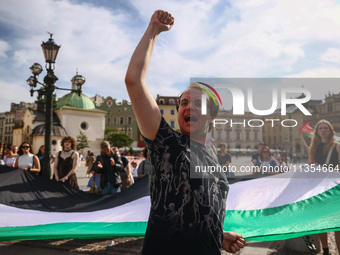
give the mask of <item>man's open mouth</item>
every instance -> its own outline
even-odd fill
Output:
[[[186,116],[185,118],[185,122],[197,122],[197,118],[192,116]]]

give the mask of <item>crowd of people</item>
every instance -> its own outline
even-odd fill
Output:
[[[90,179],[88,183],[88,188],[95,184],[100,194],[104,195],[106,194],[119,192],[129,187],[149,173],[150,175],[151,167],[147,158],[147,149],[144,149],[143,154],[145,159],[139,155],[135,157],[143,164],[138,171],[138,165],[135,159],[131,160],[125,155],[120,155],[119,149],[115,147],[112,148],[108,141],[104,141],[100,144],[101,150],[101,154],[96,157],[93,152],[89,150],[85,160],[86,173],[86,177]],[[76,140],[72,137],[68,136],[61,139],[61,144],[62,150],[55,155],[51,155],[51,166],[53,163],[53,170],[49,179],[67,184],[74,188],[79,189],[76,171],[81,165],[80,163],[82,159],[81,154],[76,151]],[[40,146],[37,154],[33,153],[30,142],[24,142],[18,147],[15,145],[6,147],[5,152],[0,164],[25,170],[42,177],[45,148],[44,144]]]

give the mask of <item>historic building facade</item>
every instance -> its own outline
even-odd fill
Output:
[[[105,128],[115,129],[119,133],[128,135],[133,141],[132,147],[137,150],[138,144],[138,134],[139,134],[137,122],[132,108],[131,103],[126,100],[121,101],[123,102],[117,102],[115,98],[109,97],[102,99],[102,104],[96,108],[106,112],[105,121]],[[97,99],[98,101],[98,96]]]
[[[163,117],[172,128],[177,131],[180,129],[177,121],[178,113],[176,109],[177,101],[177,97],[173,96],[163,96],[157,95],[156,100],[156,102],[160,110],[161,114]]]
[[[255,119],[259,119],[258,117],[254,118],[254,115],[248,112],[243,115],[234,115],[232,110],[220,110],[215,120],[215,127],[213,127],[211,131],[214,140],[214,144],[217,148],[220,143],[226,143],[229,150],[242,152],[243,153],[251,153],[257,146],[260,141],[262,141],[262,128],[258,127],[261,123]]]

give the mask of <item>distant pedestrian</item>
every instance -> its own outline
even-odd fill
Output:
[[[138,180],[138,174],[137,170],[138,166],[136,160],[132,160],[131,165],[131,169],[133,177],[135,182]]]
[[[90,174],[93,164],[94,163],[96,159],[93,152],[89,151],[88,152],[88,157],[87,155],[85,165],[87,168],[86,175],[85,177],[89,178],[91,177]]]
[[[235,176],[233,175],[235,174],[229,171],[229,166],[231,162],[231,155],[226,152],[227,147],[225,143],[221,143],[219,146],[220,151],[219,152],[217,155],[218,161],[221,167],[223,167],[227,170],[226,173],[227,177]]]
[[[121,190],[122,191],[134,184],[134,180],[132,176],[129,161],[125,156],[121,156],[121,159],[123,164],[123,168],[124,169],[120,170],[120,176],[122,181]],[[113,153],[120,155],[119,149],[117,147],[113,149]]]
[[[146,147],[143,151],[143,155],[145,159],[138,165],[137,174],[138,172],[138,178],[140,179],[151,173],[151,168],[152,166],[149,160],[149,152],[147,148]]]
[[[258,160],[256,164],[257,167],[259,168],[260,172],[275,174],[275,173],[279,173],[281,168],[279,168],[280,164],[276,161],[271,152],[269,146],[264,146],[260,153],[259,159]]]
[[[265,143],[264,142],[260,142],[258,145],[257,151],[254,153],[253,153],[252,157],[252,161],[254,166],[258,164],[257,163],[259,159],[260,153],[263,148],[265,145]]]
[[[81,161],[83,160],[83,157],[82,153],[79,153],[78,167],[82,166],[81,165]]]

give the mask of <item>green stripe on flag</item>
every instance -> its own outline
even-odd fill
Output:
[[[266,241],[282,240],[310,234],[340,230],[340,184],[316,196],[294,203],[282,206],[256,210],[233,210],[227,211],[224,225],[224,229],[236,232],[242,234],[247,240]]]
[[[314,134],[314,133],[301,132],[304,134],[308,137],[311,138],[313,138]]]
[[[133,222],[111,223],[105,223],[101,222],[97,223],[79,223],[75,222],[73,223],[61,223],[42,225],[15,227],[4,227],[0,228],[0,241],[25,240],[59,239],[92,239],[107,238],[130,237],[140,237],[145,235],[147,222]]]
[[[224,225],[224,229],[236,232],[242,234],[247,240],[266,241],[282,240],[310,234],[334,231],[340,231],[340,184],[322,193],[307,199],[286,205],[269,208],[253,210],[227,210]],[[23,240],[58,239],[91,239],[106,238],[129,237],[140,237],[145,235],[147,222],[125,222],[115,223],[95,222],[87,223],[75,222],[73,223],[60,223],[30,226],[14,227],[4,227],[0,228],[0,241]]]

